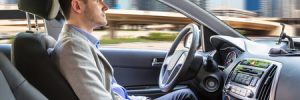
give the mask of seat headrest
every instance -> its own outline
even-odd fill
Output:
[[[52,37],[43,33],[41,33],[35,34],[31,33],[22,32],[20,33],[15,37],[15,41],[17,41],[19,45],[23,45],[25,46],[29,44],[31,47],[38,48],[33,46],[37,46],[41,47],[41,49],[47,50],[47,48],[54,48],[54,46],[56,42],[56,40]],[[23,51],[22,48],[21,51]],[[36,44],[33,44],[34,43]]]
[[[39,16],[43,18],[48,20],[53,19],[56,17],[59,11],[59,1],[57,0],[19,0],[18,5],[19,10],[31,13]]]

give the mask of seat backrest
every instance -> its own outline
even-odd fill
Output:
[[[25,79],[16,69],[10,62],[5,55],[1,52],[0,53],[0,88],[1,86],[0,93],[0,100],[46,100],[48,99],[35,88],[30,84]]]
[[[12,46],[12,56],[11,58],[13,63],[20,72],[28,81],[30,83],[35,87],[48,98],[52,100],[76,100],[78,99],[73,90],[68,83],[61,74],[56,65],[54,60],[51,57],[47,50],[54,47],[56,41],[51,37],[45,34],[35,33],[27,31],[29,32],[23,32],[18,34],[15,38],[14,42]],[[18,4],[19,10],[25,11],[43,18],[43,19],[50,20],[54,19],[57,15],[59,11],[59,4],[58,0],[18,0]]]
[[[57,65],[50,55],[48,51],[49,49],[54,48],[55,43],[56,41],[51,37],[45,34],[36,34],[24,32],[25,33],[19,33],[16,37],[12,46],[12,60],[16,67],[20,72],[29,82],[30,83],[40,91],[48,98],[52,100],[76,100],[78,99],[76,95],[68,83],[61,74],[57,67]]]

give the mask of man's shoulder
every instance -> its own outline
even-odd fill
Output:
[[[65,35],[60,35],[60,36],[56,44],[56,51],[79,51],[77,50],[82,51],[86,51],[91,49],[87,49],[91,47],[90,46],[89,42],[78,36],[71,35],[73,34],[69,32],[63,32],[65,33],[60,33]]]
[[[84,44],[88,44],[88,42],[85,38],[84,36],[76,34],[75,32],[69,31],[68,32],[64,32],[60,33],[60,35],[58,39],[58,43],[69,43]]]
[[[59,36],[59,40],[60,38],[64,39],[67,38],[65,39],[72,38],[78,38],[79,40],[84,39],[82,40],[87,40],[84,35],[83,36],[80,32],[75,29],[70,27],[70,26],[65,25],[63,29],[62,30],[62,31]]]

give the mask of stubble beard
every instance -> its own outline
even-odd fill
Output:
[[[87,17],[87,22],[88,20],[89,24],[90,22],[93,28],[104,26],[107,25],[107,20],[105,15],[103,13],[101,17],[102,18],[98,18],[94,16],[93,16],[92,12],[88,10],[85,10],[84,13],[86,19]]]

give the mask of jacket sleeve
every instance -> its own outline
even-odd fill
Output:
[[[90,46],[87,42],[80,41],[79,39],[69,38],[62,40],[61,44],[58,44],[57,49],[55,50],[60,70],[63,75],[69,83],[73,90],[80,100],[111,100],[113,99],[110,88],[105,87],[108,80],[105,80],[105,77],[103,65],[98,68],[96,64],[95,55],[91,52],[92,48]]]

